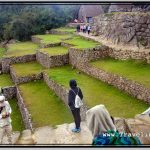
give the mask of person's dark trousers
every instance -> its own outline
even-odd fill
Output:
[[[81,118],[80,115],[80,109],[78,108],[74,109],[76,110],[71,110],[73,115],[76,127],[78,130],[80,127]]]
[[[88,30],[88,34],[90,34],[90,30]]]

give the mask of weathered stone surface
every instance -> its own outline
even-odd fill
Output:
[[[140,140],[142,143],[143,144],[150,144],[150,116],[148,115],[138,115],[133,119],[126,119],[126,123],[128,127],[128,128],[132,134],[133,135],[134,135],[138,136]]]
[[[32,130],[24,130],[21,134],[21,135],[17,142],[16,143],[16,144],[27,145],[31,145],[29,144],[33,145],[36,144],[35,139],[34,141],[34,137],[31,131]]]
[[[4,87],[2,88],[3,92],[4,97],[5,95],[6,100],[9,100],[15,97],[16,97],[16,87],[14,86],[7,86],[9,87]]]
[[[14,132],[13,132],[11,136],[12,136],[12,144],[16,144],[20,136],[20,132],[18,131]],[[9,144],[7,136],[5,135],[3,139],[2,144]]]
[[[147,11],[147,13],[130,12],[132,13],[117,13],[103,14],[98,16],[94,18],[94,20],[93,27],[94,25],[93,32],[94,34],[101,37],[102,38],[112,41],[115,44],[120,44],[134,46],[139,48],[139,49],[143,48],[147,49],[150,48],[150,44],[149,41],[147,42],[148,37],[150,34],[149,27],[147,24],[147,22],[149,22],[150,15]],[[139,40],[137,37],[137,33],[140,32],[141,37]]]

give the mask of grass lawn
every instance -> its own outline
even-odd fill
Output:
[[[9,44],[8,49],[5,55],[7,56],[5,57],[20,56],[21,56],[29,54],[35,54],[37,49],[38,49],[39,45],[36,44],[32,42],[17,42],[19,43]]]
[[[11,99],[10,101],[9,99],[9,103],[12,109],[11,117],[12,123],[13,131],[21,131],[25,129],[25,128],[22,118],[19,108],[17,104],[17,100],[15,99]]]
[[[2,58],[5,52],[5,48],[0,47],[0,60]]]
[[[110,72],[123,76],[127,78],[138,82],[148,87],[150,87],[150,65],[138,60],[117,60],[109,58],[105,59],[102,59],[97,61],[91,62],[91,64],[106,71]]]
[[[100,43],[93,41],[85,39],[79,36],[74,36],[73,39],[65,40],[65,43],[71,44],[75,46],[72,47],[77,48],[82,50],[83,49],[89,48],[93,48],[99,45],[100,45]]]
[[[13,83],[11,79],[9,74],[1,74],[0,77],[0,89],[1,87],[12,86],[13,84]]]
[[[50,55],[61,55],[69,53],[68,52],[68,48],[61,46],[54,46],[56,47],[43,48],[39,50],[46,53],[48,53]]]
[[[55,30],[64,32],[73,33],[77,30],[74,28],[64,27],[59,28],[55,29]]]
[[[27,62],[25,63],[20,63],[14,64],[12,65],[14,70],[15,70],[15,71],[18,77],[19,76],[24,76],[29,75],[36,74],[40,73],[43,69],[43,68],[39,63],[35,62]]]
[[[126,117],[124,118],[134,117],[136,114],[141,113],[149,107],[149,105],[141,101],[134,98],[123,92],[112,86],[100,81],[85,74],[81,72],[80,74],[76,73],[79,71],[77,70],[72,70],[71,66],[68,66],[67,64],[67,66],[52,68],[48,70],[47,71],[49,75],[49,77],[56,81],[60,84],[65,86],[66,88],[70,88],[69,87],[68,83],[70,79],[76,79],[76,80],[78,84],[81,88],[83,92],[85,103],[90,107],[92,107],[98,104],[104,104],[109,111],[111,115],[118,117]]]
[[[28,109],[32,116],[32,121],[34,125],[34,127],[39,127],[48,125],[52,125],[53,126],[65,123],[69,123],[73,122],[72,116],[67,107],[54,93],[54,92],[49,89],[49,88],[43,81],[39,80],[37,81],[19,85],[19,89],[21,90],[24,101]]]
[[[47,34],[43,35],[36,35],[34,36],[41,39],[41,43],[46,44],[60,43],[63,39],[66,39],[72,36],[70,35],[62,35],[50,34]]]

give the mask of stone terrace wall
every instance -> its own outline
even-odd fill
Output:
[[[149,12],[145,13],[137,12],[122,12],[120,13],[115,13],[103,14],[98,16],[94,18],[93,31],[95,34],[107,40],[109,40],[113,42],[115,44],[120,44],[129,45],[141,48],[150,48],[150,14]]]
[[[150,104],[150,89],[147,88],[140,84],[122,77],[114,74],[112,74],[98,68],[96,68],[93,66],[89,65],[89,61],[88,60],[96,59],[94,56],[89,53],[85,53],[84,51],[80,51],[75,49],[70,49],[69,52],[69,56],[71,61],[69,62],[74,66],[78,68],[78,69],[95,78],[102,80],[102,81],[112,85],[116,87],[121,90],[126,92],[133,96]],[[99,52],[98,58],[103,57],[104,57],[103,51],[102,50],[100,54]],[[91,55],[86,55],[86,54],[90,54]],[[107,53],[106,54],[107,56]],[[90,57],[92,58],[89,58]]]
[[[2,61],[2,72],[5,73],[9,73],[10,69],[10,65],[12,64],[19,63],[23,63],[33,61],[37,60],[36,59],[36,55],[34,54],[29,54],[31,55],[27,55],[15,57],[3,58]]]
[[[25,105],[24,102],[22,95],[21,97],[21,92],[17,86],[17,95],[18,105],[23,119],[24,125],[25,123],[25,128],[28,129],[32,130],[33,128],[32,122],[31,121],[31,115],[28,111],[28,110]]]
[[[46,68],[54,67],[57,66],[61,66],[69,63],[69,55],[67,54],[62,55],[50,56],[49,54],[41,52],[42,51],[38,51],[36,54],[36,58],[39,63]]]
[[[2,92],[6,99],[7,100],[9,100],[16,97],[16,87],[14,86],[9,86],[7,87],[3,87],[2,90],[4,92]]]
[[[79,50],[74,48],[70,48],[69,51],[69,58],[70,64],[72,64],[74,66],[82,64],[82,62],[87,62],[101,58],[107,57],[109,54],[109,49],[105,46],[101,46],[99,47],[94,48],[83,50]]]
[[[141,84],[131,80],[129,80],[121,76],[116,75],[111,73],[109,73],[103,70],[87,64],[86,65],[82,65],[79,69],[89,75],[102,81],[114,86],[123,91],[124,91],[129,94],[138,99],[143,100],[148,103],[150,104],[150,88],[147,88]]]
[[[50,47],[57,46],[61,45],[61,42],[53,43],[48,43],[46,44],[41,42],[43,41],[39,38],[35,36],[33,36],[31,37],[32,41],[33,42],[37,44],[41,44],[40,45],[41,48],[45,48]]]
[[[49,87],[50,88],[52,89],[61,100],[63,100],[63,101],[66,105],[69,109],[68,102],[68,95],[69,91],[63,86],[58,84],[58,83],[51,79],[50,79],[48,75],[47,75],[44,71],[43,76],[45,82]],[[88,109],[86,105],[85,106],[85,102],[84,105],[81,109],[81,120],[85,120],[86,114],[87,109]]]
[[[113,47],[103,45],[102,47],[106,47],[104,48],[108,50],[107,51],[108,56],[116,59],[126,60],[127,59],[132,59],[143,60],[148,61],[146,62],[150,64],[150,49],[144,50],[137,50],[139,49],[134,50],[129,48],[130,49],[125,48],[127,49],[122,49],[118,48],[120,49],[116,48],[111,48]],[[96,40],[96,37],[93,38],[93,40],[92,37],[83,37],[87,39],[92,39],[92,40],[97,41],[99,40]]]
[[[37,74],[33,74],[25,76],[17,76],[17,75],[14,70],[12,66],[10,66],[10,74],[14,83],[17,84],[25,83],[28,82],[36,80],[41,80],[43,76],[42,73],[43,72],[41,72]]]

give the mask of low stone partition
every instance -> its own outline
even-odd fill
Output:
[[[109,51],[108,47],[104,46],[97,46],[97,47],[89,49],[81,50],[74,48],[70,48],[69,51],[69,58],[70,64],[74,65],[72,66],[76,66],[80,65],[79,66],[84,62],[84,63],[87,62],[101,58],[107,57],[109,54],[108,55]]]
[[[53,29],[51,30],[46,32],[46,33],[51,34],[57,34],[62,35],[69,34],[69,32],[65,31],[58,31],[57,29]]]
[[[101,69],[95,67],[91,65],[86,63],[86,64],[79,65],[77,66],[78,68],[79,69],[85,73],[91,76],[104,82],[114,86],[119,89],[126,92],[127,93],[138,99],[145,101],[145,102],[150,104],[150,88],[147,88],[141,84],[131,80],[127,79],[126,78],[115,74],[109,73]]]
[[[36,58],[39,63],[46,68],[48,68],[58,66],[62,66],[69,63],[69,54],[67,53],[68,54],[58,55],[51,56],[47,53],[41,52],[42,51],[37,51],[36,56]]]
[[[24,103],[23,97],[21,96],[21,92],[17,86],[16,90],[17,88],[17,94],[16,94],[18,102],[17,102],[22,116],[24,124],[26,129],[28,129],[32,130],[33,128],[33,126],[31,120],[31,115],[26,107]]]
[[[41,72],[37,74],[32,74],[25,76],[17,76],[17,75],[14,70],[12,66],[10,66],[10,74],[14,83],[17,84],[25,83],[36,80],[41,80],[43,77],[42,72]]]
[[[41,39],[36,36],[31,36],[32,43],[33,42],[37,44],[40,44],[41,43]]]
[[[69,91],[63,86],[54,81],[55,80],[50,79],[46,72],[43,72],[43,78],[45,82],[48,86],[49,88],[53,90],[58,97],[65,103],[68,108],[69,108],[68,103],[68,95]],[[84,106],[81,107],[81,120],[85,120],[86,116],[86,112],[88,109],[86,105],[85,104],[84,102]]]
[[[10,69],[10,65],[12,64],[19,63],[23,63],[33,61],[37,60],[36,59],[36,54],[30,54],[28,55],[21,56],[15,57],[7,57],[2,59],[2,72],[5,73],[9,73]]]
[[[6,99],[7,100],[9,100],[16,97],[16,87],[14,86],[7,86],[9,87],[4,87],[2,88],[2,92]]]
[[[140,60],[144,60],[148,63],[150,63],[150,50],[142,50],[144,51],[138,50],[118,50],[114,48],[108,48],[109,50],[109,57],[111,57],[117,59],[124,60],[131,59]]]

